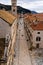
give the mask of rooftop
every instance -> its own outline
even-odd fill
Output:
[[[39,22],[36,24],[32,23],[31,26],[33,30],[43,30],[43,22]]]
[[[24,18],[25,20],[29,22],[30,21],[31,23],[34,19],[35,20],[37,19],[33,16],[31,15],[33,14],[28,14],[26,15],[25,13]]]
[[[10,13],[8,11],[0,10],[0,18],[1,18],[7,22],[7,23],[12,24],[16,18],[16,16],[14,16]]]
[[[43,13],[38,13],[40,14],[33,14],[33,17],[37,17],[35,18],[39,21],[43,21]]]
[[[25,13],[24,18],[26,22],[31,22],[32,23],[31,26],[33,30],[43,30],[43,13],[38,13],[40,14],[32,14],[28,15],[30,14],[26,14]]]
[[[43,13],[39,13],[37,14],[32,14],[28,15],[30,14],[25,14],[24,17],[28,22],[30,20],[31,21],[35,20],[39,21],[43,21]]]

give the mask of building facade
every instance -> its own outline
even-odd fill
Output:
[[[0,43],[0,49],[3,49],[0,52],[2,52],[0,55],[0,57],[1,59],[0,60],[4,62],[3,65],[12,65],[12,63],[14,59],[15,51],[14,49],[15,49],[15,42],[16,42],[16,31],[17,31],[17,18],[8,12],[4,10],[0,10],[0,38],[2,40],[1,42],[3,41],[4,38],[4,43]],[[1,65],[2,65],[2,62]],[[5,47],[3,48],[3,47]],[[4,45],[4,46],[3,46]],[[4,51],[4,52],[3,52]],[[10,59],[9,58],[10,58]],[[5,64],[4,64],[5,63]]]
[[[43,19],[40,16],[38,16],[38,20],[36,20],[34,17],[32,18],[32,17],[29,18],[29,17],[28,18],[25,18],[25,21],[24,21],[24,26],[27,33],[30,42],[30,48],[32,44],[32,47],[34,47],[34,48],[43,48]],[[37,14],[38,15],[38,14]],[[40,15],[41,15],[41,14]],[[40,18],[39,18],[40,17]],[[32,19],[32,20],[31,19]],[[40,20],[39,20],[40,19]],[[30,20],[31,20],[31,21]],[[31,22],[31,23],[30,23]]]
[[[35,25],[31,24],[31,27],[33,30],[32,34],[31,32],[33,39],[32,37],[33,41],[33,46],[37,48],[43,48],[43,26],[42,22],[40,22]]]

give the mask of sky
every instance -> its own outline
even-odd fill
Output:
[[[17,5],[21,6],[28,9],[35,11],[41,13],[39,12],[43,12],[43,0],[17,0]],[[11,0],[0,0],[0,3],[9,4],[11,4]]]

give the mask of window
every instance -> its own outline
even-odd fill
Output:
[[[36,41],[40,41],[42,39],[40,37],[36,37]]]
[[[40,32],[37,33],[40,34]]]
[[[39,44],[40,43],[36,44],[36,48],[39,48]]]
[[[12,10],[15,12],[15,9]]]

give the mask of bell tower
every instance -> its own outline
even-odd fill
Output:
[[[11,0],[12,6],[12,12],[15,16],[17,13],[17,0]]]

